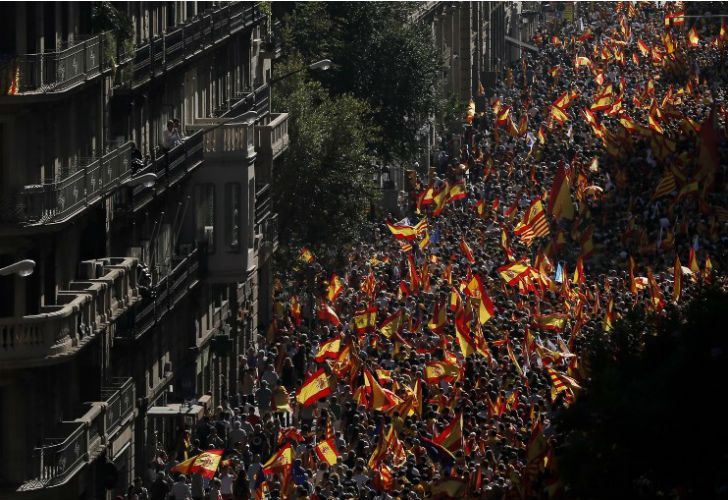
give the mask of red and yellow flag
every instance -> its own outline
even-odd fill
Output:
[[[396,239],[403,240],[408,240],[410,241],[415,239],[417,234],[415,228],[411,226],[387,223],[387,226]]]
[[[554,219],[564,218],[570,220],[574,219],[574,207],[571,198],[569,180],[568,180],[563,162],[561,162],[558,168],[551,187],[549,198],[549,204],[548,211]]]
[[[699,46],[699,42],[700,40],[699,35],[695,26],[693,26],[689,31],[687,36],[688,44],[691,47],[695,47]]]
[[[676,304],[679,300],[681,295],[682,287],[682,268],[678,255],[676,257],[673,269],[674,279],[673,284],[672,299]]]
[[[340,279],[336,273],[332,273],[327,289],[327,297],[330,302],[334,302],[339,295],[343,292],[344,288]]]
[[[220,463],[224,450],[220,449],[211,449],[203,452],[180,463],[171,468],[169,471],[184,474],[197,474],[208,479],[213,479]]]
[[[336,464],[338,460],[339,454],[334,441],[331,439],[326,439],[320,442],[313,448],[319,460],[326,463],[330,466],[332,466]]]
[[[444,428],[442,432],[433,438],[433,441],[451,452],[455,452],[463,448],[463,417],[462,413],[458,413],[448,425]]]
[[[264,474],[271,474],[283,472],[293,465],[293,458],[294,452],[291,443],[287,443],[272,455],[266,463],[262,465]]]
[[[296,400],[305,407],[310,406],[320,399],[331,394],[332,390],[329,382],[329,378],[324,368],[321,368],[307,379],[299,389],[296,396]]]
[[[300,249],[300,257],[303,262],[310,264],[314,262],[315,260],[315,256],[308,248],[304,247]]]
[[[467,296],[476,301],[478,305],[478,320],[481,325],[485,324],[494,314],[495,312],[494,306],[482,283],[482,280],[479,275],[474,275],[466,284],[464,292]]]
[[[338,358],[341,346],[341,337],[336,337],[331,339],[330,339],[320,345],[319,349],[314,358],[315,361],[319,363],[323,362],[326,359],[334,359],[334,360]]]

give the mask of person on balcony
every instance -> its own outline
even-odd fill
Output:
[[[175,122],[172,120],[168,120],[165,130],[163,132],[162,150],[166,153],[175,147],[181,144],[181,140],[178,129],[175,126]]]

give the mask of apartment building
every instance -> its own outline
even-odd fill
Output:
[[[124,491],[135,475],[144,475],[159,449],[174,450],[180,425],[193,422],[235,390],[238,356],[254,343],[259,325],[268,314],[272,255],[277,246],[276,217],[270,208],[271,171],[288,144],[287,114],[271,112],[269,83],[272,61],[276,55],[265,5],[255,2],[13,2],[0,5],[0,275],[0,318],[0,498],[111,498]],[[14,272],[13,263],[33,261],[33,273]]]

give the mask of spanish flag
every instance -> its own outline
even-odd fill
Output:
[[[328,340],[320,345],[319,349],[314,358],[317,363],[321,363],[326,359],[334,359],[334,360],[338,358],[341,346],[341,337],[335,337]]]
[[[315,260],[315,256],[308,248],[304,247],[300,249],[300,257],[303,262],[310,264],[314,262]]]
[[[291,413],[292,409],[289,402],[289,395],[286,389],[283,385],[279,385],[273,393],[272,403],[272,407],[278,412],[286,412]]]
[[[433,216],[439,216],[447,205],[449,190],[449,186],[446,180],[443,185],[439,190],[434,193],[433,198],[434,209],[432,213]]]
[[[301,308],[298,299],[295,295],[291,297],[290,310],[293,321],[296,326],[300,326],[302,321],[301,318]]]
[[[332,325],[337,326],[342,325],[336,313],[329,305],[322,301],[319,307],[318,314],[318,319],[322,321],[329,321]]]
[[[463,448],[463,417],[462,413],[458,413],[449,424],[445,427],[441,433],[434,437],[433,441],[451,452],[454,452]]]
[[[361,334],[373,331],[376,325],[377,310],[376,307],[370,307],[365,310],[356,312],[353,318],[355,330],[358,334]]]
[[[287,471],[287,468],[293,466],[293,458],[294,452],[291,443],[287,443],[272,455],[268,461],[262,466],[264,474],[273,474]]]
[[[455,317],[455,329],[456,337],[462,353],[464,357],[470,356],[477,352],[475,344],[469,332],[469,328],[467,324],[468,320],[462,312]]]
[[[499,112],[497,116],[496,125],[499,126],[503,126],[507,124],[509,117],[511,108],[509,107],[511,106],[504,106]]]
[[[320,399],[331,394],[332,390],[330,386],[328,376],[323,367],[309,377],[299,389],[296,396],[296,400],[305,407],[310,406]]]
[[[426,382],[430,384],[436,384],[443,380],[449,383],[451,383],[459,379],[460,375],[460,371],[458,366],[442,361],[431,361],[426,364],[424,373]]]
[[[562,124],[566,122],[569,118],[564,112],[564,111],[557,107],[553,106],[551,106],[550,110],[550,116],[560,124]]]
[[[171,468],[169,471],[184,474],[197,474],[208,479],[212,479],[216,473],[222,457],[224,450],[220,449],[211,449],[205,451],[178,464]]]
[[[443,305],[438,302],[436,302],[433,307],[433,311],[432,318],[427,326],[432,332],[437,333],[442,333],[444,329],[447,324],[447,308]]]
[[[473,264],[475,263],[475,259],[469,246],[465,240],[464,237],[461,237],[460,244],[460,248],[463,254],[470,263]]]
[[[485,324],[494,314],[495,312],[494,306],[489,296],[486,292],[479,275],[474,275],[466,285],[464,291],[471,299],[475,299],[478,303],[478,320],[481,325]]]
[[[464,179],[454,183],[450,186],[448,194],[448,201],[452,202],[466,198],[467,193],[466,192],[465,183]]]
[[[695,26],[693,26],[689,31],[687,36],[688,44],[691,47],[695,47],[699,46],[699,35]]]
[[[706,257],[704,265],[703,275],[703,279],[709,284],[712,280],[712,272],[713,266],[711,261],[709,255],[706,254]]]
[[[571,198],[569,181],[565,169],[563,162],[561,162],[556,173],[550,190],[548,211],[554,219],[564,218],[570,220],[574,219],[574,207]]]
[[[339,295],[343,292],[344,288],[339,278],[336,273],[332,273],[327,289],[327,296],[329,301],[334,302]]]
[[[544,126],[540,126],[538,131],[537,133],[537,137],[541,145],[544,145],[546,141],[545,132]]]
[[[406,240],[410,241],[415,239],[417,234],[415,228],[411,226],[387,223],[387,226],[396,239],[401,240]]]
[[[326,463],[330,466],[332,466],[336,464],[338,460],[339,454],[334,441],[331,439],[327,439],[318,443],[314,448],[314,450],[319,460]]]
[[[511,286],[515,286],[519,281],[530,275],[532,268],[525,259],[519,261],[513,262],[497,268],[497,272],[502,279]]]
[[[690,269],[693,274],[694,280],[699,275],[700,271],[699,264],[696,255],[695,249],[691,246],[689,254],[689,260],[688,264]]]
[[[371,410],[383,412],[387,412],[403,401],[393,393],[383,388],[374,377],[370,371],[366,369],[364,371],[364,393],[369,396],[368,407]]]
[[[582,284],[586,282],[585,277],[583,263],[583,256],[578,256],[572,281],[575,284]]]
[[[536,316],[535,320],[537,325],[543,330],[558,331],[562,331],[565,325],[566,320],[566,316],[562,314],[556,313],[551,314],[541,315]]]
[[[394,313],[384,320],[379,329],[383,335],[389,338],[394,334],[398,332],[402,329],[403,325],[403,316],[401,309]]]
[[[651,114],[648,117],[648,123],[649,129],[653,130],[658,133],[660,134],[664,134],[664,129],[657,120],[658,119]]]

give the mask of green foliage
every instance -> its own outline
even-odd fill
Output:
[[[557,428],[563,432],[563,444],[557,452],[557,466],[565,481],[571,498],[653,498],[657,497],[716,498],[727,491],[728,455],[725,450],[728,434],[723,415],[718,409],[725,390],[728,342],[725,332],[724,312],[728,309],[728,293],[713,289],[701,293],[683,310],[673,309],[667,318],[658,318],[641,310],[634,311],[618,323],[611,334],[594,333],[588,344],[593,347],[589,354],[590,379],[576,403],[556,419]]]
[[[331,97],[319,82],[309,80],[304,72],[300,72],[281,83],[282,108],[290,113],[289,131],[291,142],[280,166],[276,169],[274,182],[276,210],[279,214],[279,232],[282,240],[294,246],[300,244],[315,245],[348,242],[361,235],[366,220],[369,203],[377,194],[372,178],[371,159],[366,143],[377,131],[365,118],[371,113],[365,102],[350,95]],[[300,62],[293,62],[280,70],[285,74],[302,66]]]
[[[370,145],[384,161],[409,160],[416,154],[417,134],[429,115],[438,110],[437,86],[441,64],[430,33],[425,27],[406,22],[406,17],[413,7],[409,2],[312,2],[298,4],[292,13],[284,17],[283,50],[285,55],[311,62],[325,58],[333,59],[335,65],[331,70],[313,75],[336,95],[351,94],[368,102],[372,119],[382,131],[382,137],[370,137]]]
[[[133,24],[131,18],[114,6],[112,2],[94,2],[91,11],[91,23],[93,32],[98,33],[106,31],[113,32],[117,39],[122,41],[131,38],[133,34]]]

